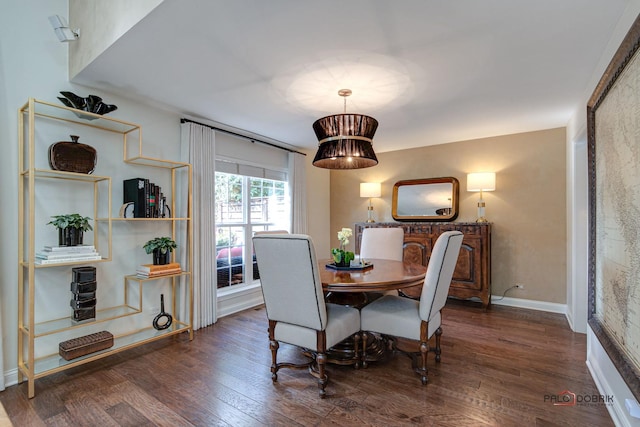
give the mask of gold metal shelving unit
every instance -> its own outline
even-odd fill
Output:
[[[153,341],[188,331],[189,339],[193,339],[193,286],[190,272],[192,268],[192,172],[190,164],[147,157],[142,154],[142,131],[139,125],[30,98],[19,110],[19,177],[18,300],[18,382],[28,381],[28,397],[35,397],[35,379],[77,366]],[[47,273],[45,269],[65,267],[82,264],[112,262],[112,237],[114,224],[121,221],[155,221],[170,222],[173,240],[182,232],[187,259],[181,273],[151,279],[141,278],[134,275],[123,275],[124,297],[122,304],[110,307],[97,307],[95,321],[75,323],[68,317],[35,322],[35,299],[36,287],[43,286],[36,278]],[[128,219],[113,217],[111,177],[36,168],[36,120],[50,120],[67,124],[71,127],[88,127],[121,135],[124,155],[123,162],[133,165],[161,168],[169,171],[171,175],[171,212],[176,213],[177,173],[186,174],[186,179],[181,177],[181,189],[186,188],[186,216],[167,218],[140,218]],[[37,184],[42,180],[52,180],[64,187],[65,183],[76,182],[93,188],[94,244],[103,256],[101,260],[41,265],[35,265],[35,217]],[[68,331],[77,332],[77,336],[85,335],[82,329],[95,324],[142,313],[144,284],[157,280],[171,280],[171,301],[174,319],[170,327],[164,330],[156,330],[151,327],[138,328],[115,336],[113,347],[68,361],[59,356],[57,351],[42,357],[36,357],[37,339]],[[180,286],[187,286],[188,319],[178,319],[177,294]],[[128,289],[138,287],[138,301],[130,301]],[[106,238],[101,239],[98,230],[103,230]]]

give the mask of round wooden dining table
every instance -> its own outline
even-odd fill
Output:
[[[381,296],[383,292],[421,286],[424,282],[427,267],[421,265],[399,261],[380,259],[367,259],[371,265],[361,269],[337,269],[326,266],[334,261],[332,259],[318,260],[321,281],[325,292],[325,298],[327,302],[361,308],[374,299]],[[342,365],[353,364],[357,367],[361,363],[355,352],[352,339],[347,339],[327,351],[328,362]],[[382,337],[371,335],[367,341],[368,345],[363,357],[368,361],[378,361],[386,357],[388,346]]]
[[[366,304],[368,300],[367,293],[381,293],[386,291],[403,289],[422,285],[426,274],[426,266],[400,261],[381,259],[370,259],[366,261],[372,265],[359,269],[337,269],[326,266],[334,261],[330,259],[319,260],[320,278],[324,289],[327,294],[327,301],[356,307],[360,307]]]

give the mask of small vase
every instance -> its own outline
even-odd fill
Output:
[[[164,265],[169,263],[169,251],[162,253],[160,249],[156,249],[154,250],[153,251],[153,264],[156,265]]]
[[[83,230],[79,228],[68,227],[63,229],[58,229],[59,233],[59,246],[73,246],[82,245],[83,241]]]

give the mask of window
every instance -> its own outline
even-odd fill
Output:
[[[287,182],[284,181],[216,171],[215,177],[216,187],[215,201],[217,285],[220,288],[250,284],[259,278],[259,274],[250,242],[253,234],[259,230],[289,229],[290,205]],[[253,260],[248,264],[246,260]]]

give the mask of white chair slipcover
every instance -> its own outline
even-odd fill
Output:
[[[310,236],[298,234],[258,234],[252,238],[257,261],[260,267],[260,277],[269,325],[269,336],[272,359],[271,371],[273,382],[277,381],[277,372],[281,367],[296,368],[308,368],[310,373],[317,378],[321,397],[325,397],[325,387],[329,377],[325,374],[326,350],[353,335],[357,350],[359,346],[360,332],[360,320],[359,311],[354,308],[335,304],[325,303],[314,246]],[[276,357],[280,341],[310,350],[316,357],[306,364],[278,363]]]
[[[428,341],[435,333],[436,339],[435,353],[437,362],[440,362],[440,338],[442,333],[441,322],[441,310],[445,305],[450,285],[457,261],[463,237],[462,233],[458,231],[449,231],[441,234],[434,245],[428,265],[421,296],[419,301],[398,296],[386,295],[361,309],[361,328],[364,333],[363,340],[363,348],[366,348],[367,332],[377,333],[386,336],[399,337],[419,341],[419,350],[421,358],[420,366],[414,366],[415,370],[421,377],[422,383],[426,384],[428,380],[426,363],[429,350]],[[366,367],[366,359],[362,365]]]

